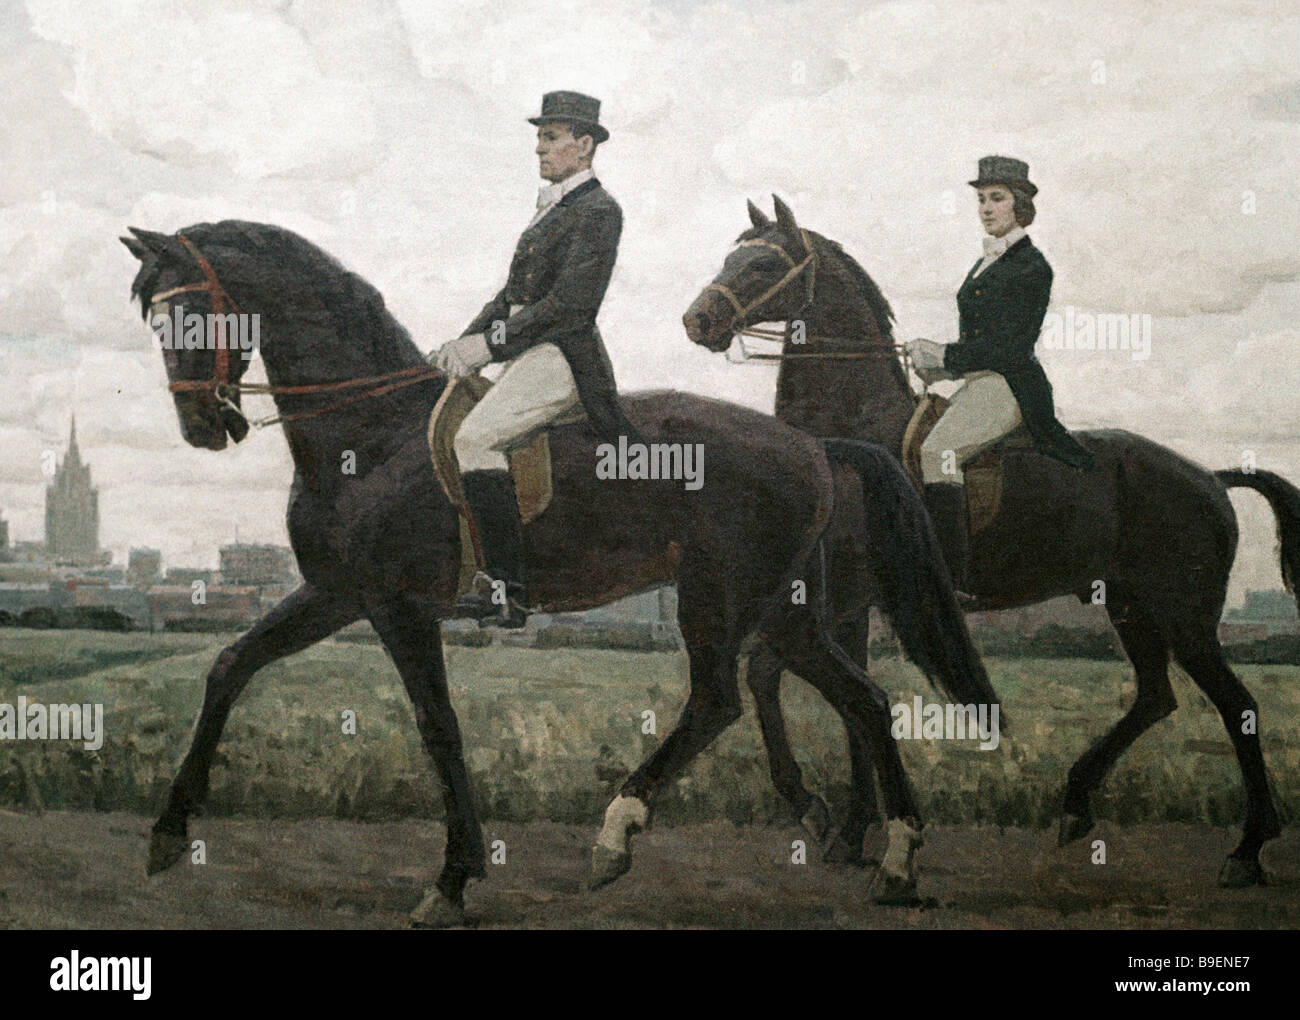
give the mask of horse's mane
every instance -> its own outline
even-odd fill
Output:
[[[198,223],[181,230],[210,259],[219,278],[222,274],[223,249],[231,249],[272,268],[275,274],[291,288],[297,285],[313,293],[325,306],[339,335],[352,346],[370,350],[377,372],[421,363],[424,359],[406,329],[390,313],[379,290],[311,242],[288,229],[268,224],[236,220],[225,220],[214,224]],[[157,276],[139,281],[139,296],[146,309]]]
[[[892,327],[895,317],[891,307],[878,286],[857,261],[845,251],[839,243],[810,230],[808,234],[829,248],[847,272],[849,279],[873,316],[878,330],[885,341],[892,341]],[[738,236],[737,241],[749,240],[760,236],[767,227],[752,227]]]
[[[847,269],[852,281],[874,316],[878,330],[886,341],[892,340],[892,325],[895,319],[891,306],[876,283],[856,260],[846,252],[838,242],[822,237],[821,240],[836,254],[840,257],[841,264]]]

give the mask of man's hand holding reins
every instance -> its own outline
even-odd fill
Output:
[[[446,343],[431,358],[439,369],[451,376],[457,378],[469,375],[486,365],[491,359],[486,338],[482,333],[461,336]]]

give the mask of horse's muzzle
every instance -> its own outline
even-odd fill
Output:
[[[733,336],[731,325],[731,310],[723,302],[716,300],[712,291],[698,297],[683,316],[682,320],[688,340],[716,353],[724,351],[730,346]]]

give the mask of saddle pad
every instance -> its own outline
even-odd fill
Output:
[[[461,510],[460,523],[462,560],[461,567],[460,592],[468,591],[475,572],[481,568],[468,522],[468,513],[461,484],[459,468],[454,448],[454,438],[463,420],[493,385],[489,380],[476,373],[450,381],[430,416],[428,439],[434,472],[447,498]],[[549,506],[553,493],[548,431],[544,429],[506,453],[515,487],[521,522],[526,524],[537,518]],[[563,424],[582,419],[586,415],[579,406],[573,415],[566,415],[553,424]]]
[[[1001,451],[1008,449],[1032,449],[1032,440],[1027,430],[1021,426],[990,448],[978,454],[962,465],[966,493],[970,533],[974,535],[983,530],[996,516],[999,510],[1003,479]],[[904,468],[918,488],[922,487],[920,452],[921,445],[951,402],[936,394],[925,394],[919,401],[904,434],[902,454]]]

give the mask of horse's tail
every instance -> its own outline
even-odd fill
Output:
[[[1285,587],[1300,601],[1300,592],[1296,589],[1300,581],[1300,489],[1282,477],[1269,471],[1248,472],[1240,470],[1222,470],[1214,473],[1226,488],[1248,487],[1265,496],[1276,517],[1281,571]]]
[[[957,601],[943,553],[921,497],[895,457],[881,445],[854,440],[836,439],[823,443],[830,460],[852,466],[861,477],[866,531],[864,537],[870,569],[881,594],[881,606],[908,657],[944,692],[958,702],[992,705],[1000,703],[966,626],[965,618]]]

